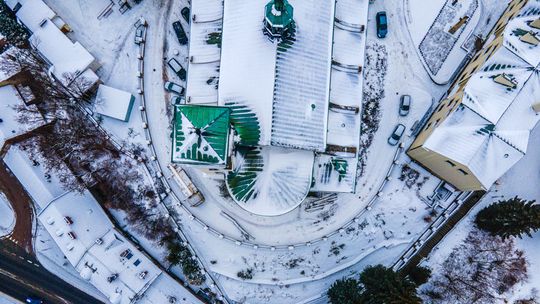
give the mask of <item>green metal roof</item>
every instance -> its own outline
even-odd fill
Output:
[[[226,164],[230,127],[230,109],[227,107],[207,106],[185,105],[176,105],[174,109],[174,120],[172,161],[181,163],[192,164],[204,164],[219,165]]]
[[[290,27],[294,21],[293,16],[293,7],[289,4],[287,0],[271,0],[265,7],[265,19],[272,27],[285,28]]]

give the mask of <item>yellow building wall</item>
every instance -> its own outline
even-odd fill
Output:
[[[430,171],[433,174],[454,186],[456,188],[462,191],[468,191],[485,190],[480,182],[466,165],[461,164],[430,150],[423,147],[418,147],[417,149],[407,151],[408,155]]]
[[[407,152],[410,157],[424,166],[435,175],[443,179],[462,191],[477,190],[485,190],[478,180],[466,166],[455,162],[456,166],[452,167],[447,161],[453,161],[445,157],[422,146],[433,132],[462,102],[464,88],[470,77],[480,69],[484,64],[503,44],[504,39],[503,34],[508,21],[517,16],[529,0],[513,0],[509,4],[505,11],[487,37],[493,37],[478,51],[452,84],[448,92],[449,96],[442,100],[424,127],[419,133]],[[467,176],[458,170],[459,168],[468,173]]]

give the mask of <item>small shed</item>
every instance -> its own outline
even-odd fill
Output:
[[[133,95],[128,92],[107,86],[103,85],[99,85],[95,105],[94,111],[102,115],[120,120],[125,122],[129,121],[129,118],[134,104],[135,98]]]

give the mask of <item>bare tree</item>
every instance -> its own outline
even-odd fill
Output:
[[[513,239],[503,240],[499,237],[475,229],[468,235],[463,244],[455,248],[441,266],[439,272],[435,274],[424,289],[423,293],[427,302],[438,303],[492,303],[503,300],[499,297],[517,283],[527,278],[527,264],[523,252],[515,248]]]

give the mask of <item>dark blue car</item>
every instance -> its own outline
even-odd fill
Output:
[[[385,38],[388,32],[388,22],[386,12],[383,11],[376,13],[377,36],[380,38]]]

